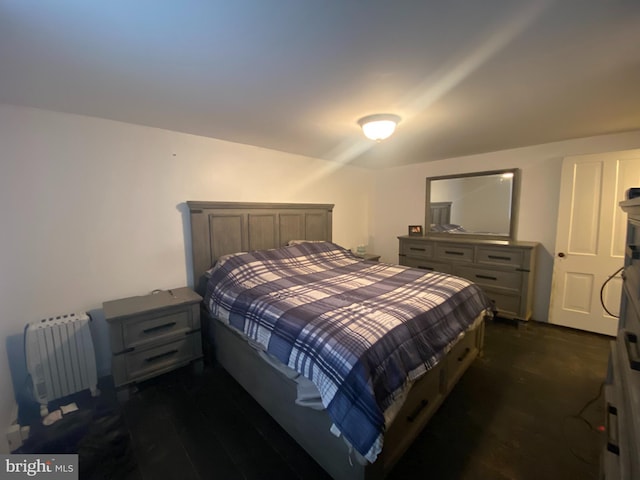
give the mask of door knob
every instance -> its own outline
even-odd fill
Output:
[[[557,254],[559,255],[558,256],[561,258],[565,257],[565,253],[561,252]]]

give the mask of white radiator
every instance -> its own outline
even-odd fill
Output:
[[[25,345],[27,368],[33,383],[35,399],[41,404],[41,413],[46,414],[47,402],[90,388],[92,396],[97,396],[97,375],[95,353],[89,325],[90,317],[85,313],[73,313],[29,323],[25,329]]]

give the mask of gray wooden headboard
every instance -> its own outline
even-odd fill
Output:
[[[435,225],[450,224],[450,215],[452,202],[432,202],[430,205],[430,222]],[[426,227],[427,232],[429,229],[429,224]]]
[[[285,246],[289,241],[298,239],[332,241],[332,216],[333,204],[258,203],[212,202],[188,201],[191,227],[191,247],[193,267],[193,283],[198,291],[204,274],[220,256],[231,253],[275,248]]]

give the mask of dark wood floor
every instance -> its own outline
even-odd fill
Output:
[[[471,367],[413,445],[392,471],[391,478],[478,479],[593,479],[598,477],[599,452],[603,434],[596,428],[602,425],[604,414],[601,386],[606,374],[608,338],[533,322],[518,326],[492,322],[487,325],[485,352]],[[211,366],[199,377],[184,369],[143,384],[123,408],[137,466],[127,476],[132,479],[326,479],[325,473],[243,390],[224,370]]]

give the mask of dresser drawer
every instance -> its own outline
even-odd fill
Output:
[[[507,289],[519,292],[521,287],[522,273],[516,271],[487,269],[470,266],[456,266],[454,273],[470,280],[482,286],[495,287]]]
[[[620,327],[630,331],[640,333],[640,302],[637,297],[637,294],[640,289],[640,287],[633,287],[633,282],[629,281],[629,277],[625,275],[625,279],[623,283],[621,308],[620,317],[621,319],[619,325]]]
[[[629,265],[625,267],[623,274],[624,282],[627,288],[630,297],[637,301],[640,299],[640,260],[632,260]]]
[[[600,470],[600,480],[620,480],[620,437],[621,427],[619,424],[619,416],[620,412],[617,407],[620,397],[614,385],[607,385],[604,387],[605,399],[605,428],[606,438],[601,457]]]
[[[489,288],[485,288],[484,290],[487,296],[494,304],[499,311],[500,314],[515,318],[523,318],[520,312],[521,308],[521,299],[520,295],[510,294],[499,291],[493,290]]]
[[[612,379],[611,392],[606,405],[607,439],[606,449],[615,451],[619,456],[619,462],[629,474],[623,478],[635,479],[640,478],[640,458],[637,454],[640,443],[640,418],[636,414],[640,409],[640,370],[633,369],[633,358],[638,355],[637,344],[629,346],[628,332],[621,330],[616,339],[611,345],[611,365]]]
[[[114,379],[116,388],[125,384],[150,378],[188,363],[201,356],[201,347],[200,336],[196,334],[188,334],[175,341],[151,348],[138,350],[114,356]]]
[[[401,262],[402,265],[414,268],[430,271],[440,272],[452,274],[453,272],[453,268],[451,264],[443,262],[439,262],[431,260],[411,257],[402,257]]]
[[[437,260],[447,259],[458,262],[472,262],[474,250],[473,246],[450,244],[437,244],[435,253]]]
[[[169,312],[159,315],[145,315],[136,320],[127,322],[122,324],[123,336],[124,344],[125,348],[135,348],[144,346],[144,345],[169,339],[178,336],[183,335],[192,329],[192,317],[190,309],[185,308],[179,311]]]
[[[640,223],[634,222],[629,222],[627,225],[627,245],[635,245],[640,244]]]
[[[502,248],[482,247],[478,247],[477,252],[477,263],[483,264],[502,265],[507,266],[522,267],[524,260],[524,250]]]
[[[433,243],[417,241],[401,241],[401,254],[408,256],[420,258],[433,258]]]

